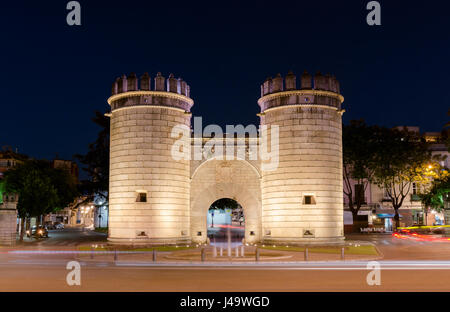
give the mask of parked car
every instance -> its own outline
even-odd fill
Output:
[[[48,238],[48,230],[46,226],[40,225],[38,228],[35,224],[31,229],[31,233],[28,229],[26,233],[28,237],[32,237],[31,236],[39,238],[44,238],[44,237]]]
[[[64,224],[62,223],[55,223],[54,225],[54,229],[64,229]]]
[[[49,230],[55,229],[55,225],[54,223],[50,221],[51,222],[46,222],[45,225],[45,227]]]

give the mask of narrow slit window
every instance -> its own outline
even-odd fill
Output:
[[[147,193],[143,192],[139,192],[137,196],[136,202],[147,202]]]
[[[315,199],[313,195],[305,195],[303,199],[303,204],[306,205],[314,205],[316,204]]]

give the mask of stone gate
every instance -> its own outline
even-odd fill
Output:
[[[110,192],[109,241],[113,243],[132,244],[164,244],[203,243],[207,241],[206,215],[211,204],[219,198],[232,198],[242,205],[245,216],[245,241],[249,243],[265,242],[298,244],[340,242],[343,238],[342,134],[342,101],[338,82],[333,76],[317,74],[313,77],[305,72],[300,78],[300,84],[292,72],[285,77],[268,78],[261,86],[259,133],[253,137],[214,137],[214,148],[243,144],[245,150],[244,157],[233,159],[218,157],[206,150],[211,137],[197,137],[191,133],[191,109],[194,103],[190,96],[190,86],[184,81],[171,75],[166,80],[159,72],[153,79],[146,73],[139,80],[135,74],[120,77],[113,83],[112,96],[108,99],[111,109]],[[276,147],[276,166],[266,166],[264,159],[250,157],[254,151],[250,147],[253,139],[259,148],[263,139],[277,144],[270,146],[272,153]],[[201,151],[201,159],[191,157],[196,148]],[[278,129],[274,133],[268,129]]]

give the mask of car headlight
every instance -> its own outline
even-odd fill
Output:
[[[39,230],[38,233],[41,234],[44,232],[41,230]]]
[[[30,234],[30,231],[28,230],[27,229],[26,234]]]

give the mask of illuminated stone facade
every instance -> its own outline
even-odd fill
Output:
[[[112,95],[107,102],[111,105],[110,193],[109,240],[114,243],[159,244],[206,243],[207,239],[206,215],[211,204],[219,198],[234,198],[243,208],[245,216],[245,242],[250,243],[264,242],[277,243],[307,243],[334,242],[343,240],[342,148],[342,97],[339,93],[339,84],[335,78],[318,74],[313,78],[306,73],[301,76],[301,87],[297,88],[296,77],[290,72],[284,79],[280,76],[265,81],[261,88],[260,109],[261,126],[279,125],[279,164],[275,169],[265,170],[261,160],[250,160],[248,143],[259,138],[245,140],[246,151],[243,159],[227,160],[211,157],[198,160],[176,159],[172,156],[175,142],[181,143],[193,150],[198,145],[204,149],[204,139],[191,139],[190,133],[192,100],[190,96],[190,88],[182,79],[175,79],[172,74],[167,80],[159,73],[154,79],[145,74],[138,80],[134,74],[118,78],[113,85]],[[187,135],[173,135],[173,128],[180,125],[186,126]],[[217,145],[226,145],[226,139],[218,139]],[[192,152],[186,149],[182,153]]]
[[[113,242],[173,243],[187,242],[191,241],[189,224],[190,162],[186,160],[174,160],[171,155],[171,149],[176,139],[171,137],[171,129],[178,124],[190,125],[191,114],[189,112],[193,102],[189,97],[189,86],[172,77],[167,79],[167,85],[164,77],[160,75],[156,77],[154,91],[150,91],[150,77],[144,75],[141,79],[140,91],[137,91],[137,77],[131,76],[119,78],[115,84],[115,97],[110,98],[111,110],[110,188],[109,240]],[[182,85],[178,93],[178,84]]]
[[[17,232],[17,212],[18,194],[8,194],[4,193],[6,194],[2,194],[2,201],[0,204],[0,245],[5,245],[10,246],[15,245]]]
[[[312,78],[305,72],[301,77],[301,88],[296,90],[295,76],[288,74],[285,83],[287,90],[283,91],[283,80],[281,76],[266,81],[262,87],[262,97],[258,102],[261,108],[261,125],[278,125],[280,130],[279,135],[279,165],[275,171],[263,171],[261,180],[263,240],[269,242],[307,242],[311,240],[328,242],[343,239],[343,189],[342,166],[342,115],[341,104],[343,99],[339,94],[339,84],[335,78],[316,74],[314,78],[314,89],[312,89]]]

